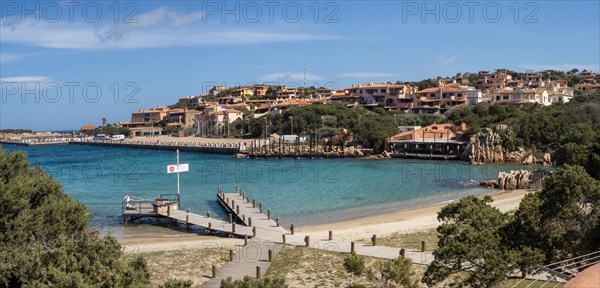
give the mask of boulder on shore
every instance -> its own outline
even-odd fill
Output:
[[[537,170],[532,172],[525,170],[512,170],[508,172],[500,172],[498,176],[497,187],[501,190],[533,189],[541,189],[543,186],[543,178],[549,173],[544,170]]]

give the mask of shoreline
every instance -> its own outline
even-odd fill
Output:
[[[435,228],[440,224],[437,219],[437,214],[442,207],[457,200],[453,200],[417,208],[390,212],[353,219],[323,224],[302,226],[296,228],[297,233],[302,233],[318,239],[325,237],[329,231],[333,231],[336,240],[345,241],[354,241],[367,238],[374,234],[381,238],[394,234],[404,234],[418,232]],[[218,237],[173,231],[174,232],[157,236],[144,234],[129,234],[116,240],[124,246],[124,250],[134,253],[161,251],[212,248],[231,247],[243,244],[243,239]],[[505,212],[518,208],[521,200],[531,190],[512,190],[510,191],[501,191],[491,196],[494,200],[491,205]]]
[[[396,233],[403,234],[417,232],[430,229],[437,227],[440,223],[437,219],[437,213],[446,205],[456,201],[455,200],[416,208],[363,217],[352,220],[341,221],[332,223],[298,227],[297,232],[322,237],[332,230],[336,239],[348,241],[357,240],[367,238],[374,234],[383,237]],[[495,200],[490,204],[505,213],[506,212],[518,208],[521,200],[525,195],[531,192],[530,190],[511,190],[509,191],[501,191],[491,196]]]

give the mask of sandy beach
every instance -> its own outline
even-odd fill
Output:
[[[439,223],[437,219],[437,212],[448,203],[444,203],[430,206],[366,217],[358,219],[312,226],[298,227],[296,231],[316,237],[324,237],[330,230],[334,232],[336,240],[354,241],[367,238],[374,234],[383,237],[396,233],[404,234],[421,231],[437,227]],[[203,248],[225,245],[230,246],[238,245],[244,241],[238,239],[224,238],[200,235],[187,235],[175,237],[164,235],[159,237],[126,237],[118,240],[121,244],[127,246],[139,252],[160,251]],[[493,196],[494,201],[492,205],[504,212],[518,208],[520,201],[530,191],[526,190],[503,191]]]
[[[125,257],[143,256],[147,260],[152,276],[152,284],[157,287],[168,278],[173,277],[192,280],[195,285],[202,285],[208,281],[212,265],[216,265],[219,269],[225,264],[229,249],[237,250],[244,244],[242,239],[197,235],[193,233],[178,231],[168,232],[166,227],[164,232],[158,234],[133,232],[117,240],[123,247]],[[429,206],[366,217],[354,220],[311,226],[297,227],[297,233],[305,233],[316,239],[324,239],[329,231],[334,231],[335,240],[354,241],[363,241],[374,234],[381,237],[425,231],[436,227],[439,223],[436,218],[439,210],[449,202]],[[502,211],[509,211],[517,208],[521,200],[530,191],[522,190],[500,192],[493,196],[494,200],[493,205]],[[294,273],[285,277],[293,278]],[[306,278],[301,274],[300,279]]]
[[[354,220],[311,226],[299,227],[299,233],[305,233],[317,237],[327,235],[328,231],[333,231],[336,239],[341,240],[352,241],[367,238],[374,234],[384,237],[396,233],[404,234],[421,231],[437,227],[440,223],[437,219],[437,214],[441,208],[450,202],[413,209],[388,213],[381,215],[371,216]],[[493,206],[504,212],[518,208],[520,201],[530,191],[526,190],[514,190],[510,191],[504,191],[492,196],[494,200]]]

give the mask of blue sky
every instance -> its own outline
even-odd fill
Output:
[[[23,128],[38,130],[76,129],[87,123],[99,125],[103,116],[111,123],[130,120],[130,113],[138,109],[174,103],[180,97],[204,93],[214,83],[229,85],[266,82],[302,86],[304,65],[307,72],[307,84],[343,88],[357,83],[393,81],[410,81],[439,76],[451,76],[457,73],[506,68],[518,71],[552,69],[568,70],[575,68],[600,71],[600,6],[598,1],[547,1],[519,2],[509,1],[429,2],[397,1],[298,2],[204,1],[90,2],[72,1],[66,2],[2,1],[0,11],[0,129]]]

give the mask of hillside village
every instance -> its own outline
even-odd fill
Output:
[[[166,107],[156,107],[132,112],[130,121],[117,122],[114,126],[128,128],[132,136],[140,136],[170,134],[177,132],[181,135],[230,136],[223,131],[236,121],[248,122],[266,115],[277,115],[295,107],[314,105],[342,104],[349,108],[361,106],[367,109],[382,108],[386,110],[397,110],[412,114],[443,114],[451,108],[462,105],[474,105],[481,102],[497,103],[503,105],[521,105],[529,103],[547,106],[556,103],[566,103],[576,96],[600,92],[600,73],[586,71],[580,72],[576,69],[566,72],[550,70],[538,72],[528,71],[524,73],[513,72],[507,69],[497,69],[493,71],[480,71],[476,73],[459,73],[453,77],[429,79],[418,82],[372,83],[355,84],[350,87],[334,90],[321,87],[292,87],[284,85],[270,85],[260,84],[236,87],[214,86],[205,94],[179,98],[176,104]],[[81,128],[82,133],[93,132],[97,127],[88,124]]]

